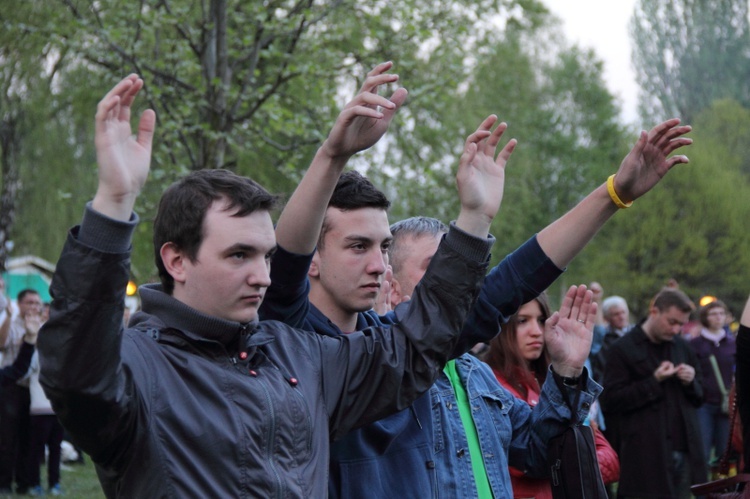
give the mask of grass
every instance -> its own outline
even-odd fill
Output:
[[[90,458],[87,455],[84,464],[78,464],[66,463],[61,466],[61,473],[60,482],[66,499],[104,499],[105,497],[103,493],[96,474],[95,468]],[[47,477],[46,466],[42,466],[40,471],[42,484],[46,487],[46,481]],[[0,496],[1,499],[28,497],[27,495],[12,495]],[[49,495],[44,497],[53,497]]]

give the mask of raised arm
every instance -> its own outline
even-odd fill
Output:
[[[674,165],[688,162],[688,157],[680,155],[669,157],[675,150],[692,143],[692,139],[682,137],[692,129],[688,126],[679,126],[679,119],[671,119],[658,125],[648,132],[641,132],[640,138],[621,164],[613,180],[614,193],[619,199],[625,205],[641,197],[655,186]],[[564,268],[579,253],[598,231],[619,209],[608,192],[606,182],[596,189],[570,211],[538,233],[539,244],[552,261],[560,268]]]
[[[130,219],[136,198],[145,183],[150,165],[151,151],[155,122],[155,114],[153,110],[146,110],[141,116],[136,137],[132,133],[130,124],[131,106],[137,94],[143,86],[143,81],[134,73],[119,82],[98,104],[96,116],[95,139],[99,177],[98,188],[92,204],[93,209],[113,219],[125,221]]]
[[[397,82],[398,76],[387,72],[393,67],[393,62],[386,62],[375,67],[368,75],[356,96],[344,108],[338,117],[328,137],[318,150],[309,168],[280,215],[276,228],[277,243],[288,252],[299,254],[309,254],[315,249],[328,203],[341,173],[350,157],[356,153],[369,148],[380,140],[387,130],[396,112],[406,99],[407,93],[403,88],[397,89],[389,99],[378,94],[379,86]]]
[[[152,110],[145,111],[140,119],[137,136],[131,135],[130,108],[143,83],[136,75],[130,75],[119,82],[99,103],[95,120],[95,140],[99,172],[99,183],[94,201],[86,210],[80,227],[70,230],[50,287],[53,298],[49,320],[45,322],[39,335],[40,381],[58,416],[82,448],[100,463],[111,462],[118,457],[112,442],[132,428],[139,399],[121,363],[122,325],[125,289],[128,278],[131,238],[138,219],[131,210],[148,174],[155,116]]]

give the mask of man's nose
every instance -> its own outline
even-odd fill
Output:
[[[260,287],[269,287],[271,283],[270,272],[270,264],[265,258],[253,266],[248,277],[248,284]]]
[[[388,262],[387,259],[387,254],[383,252],[379,249],[373,251],[369,259],[368,263],[367,272],[370,274],[380,275],[386,272]]]

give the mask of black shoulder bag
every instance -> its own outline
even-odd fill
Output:
[[[567,391],[562,381],[558,375],[552,375],[563,397],[571,412],[571,419],[568,426],[563,433],[551,439],[548,445],[548,462],[552,492],[554,499],[607,499],[607,494],[601,475],[597,458],[594,436],[591,427],[578,424],[576,415],[581,389],[577,389],[573,405],[570,404]]]

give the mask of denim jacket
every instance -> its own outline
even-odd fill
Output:
[[[534,409],[501,386],[489,366],[469,355],[464,355],[456,359],[456,367],[460,378],[466,389],[471,405],[471,410],[479,438],[486,471],[495,498],[513,498],[508,465],[523,469],[533,476],[546,476],[546,445],[550,438],[562,432],[570,419],[570,413],[551,373],[543,385],[539,403]],[[460,417],[453,389],[447,376],[442,373],[429,392],[432,402],[432,420],[435,468],[437,472],[437,487],[432,497],[461,498],[477,497],[466,437]],[[581,393],[576,418],[581,422],[586,418],[590,406],[603,389],[586,375],[585,388]],[[571,388],[570,400],[574,399]]]

